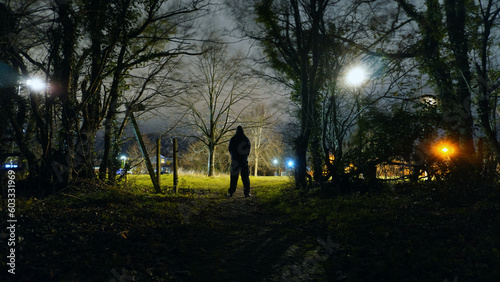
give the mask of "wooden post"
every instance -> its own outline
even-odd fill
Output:
[[[173,181],[175,193],[179,192],[178,191],[178,149],[177,140],[175,137],[173,140]]]
[[[133,125],[134,131],[137,139],[139,143],[142,154],[145,160],[148,171],[154,187],[156,192],[157,193],[161,193],[161,189],[157,181],[155,173],[146,148],[141,135],[140,132],[139,128],[134,116],[133,112],[131,110],[130,115],[130,119]]]
[[[157,140],[156,156],[157,162],[156,167],[157,175],[157,182],[159,187],[161,187],[161,140],[159,137]]]

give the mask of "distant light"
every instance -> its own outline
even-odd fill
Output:
[[[274,165],[278,165],[279,162],[278,159],[274,159],[273,162]]]
[[[442,150],[442,152],[446,153],[450,150],[446,147],[443,147]]]
[[[26,85],[31,89],[35,91],[40,91],[46,88],[46,83],[42,80],[38,78],[31,78],[26,81]]]
[[[345,78],[346,82],[347,85],[352,86],[359,86],[365,82],[368,78],[368,75],[366,69],[361,66],[356,66],[349,70]]]
[[[294,161],[290,161],[292,160],[288,161],[287,165],[289,168],[293,168],[294,166]]]
[[[438,102],[435,98],[431,97],[425,97],[424,100],[425,104],[426,102],[427,104],[433,106],[431,105],[436,105]]]
[[[121,156],[121,157],[122,160],[126,160],[128,158],[125,156]]]
[[[16,164],[5,164],[5,166],[4,167],[8,169],[16,168],[20,167]]]

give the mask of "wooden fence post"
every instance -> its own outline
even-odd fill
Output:
[[[161,139],[159,138],[158,137],[157,142],[156,154],[157,164],[156,162],[157,180],[158,186],[161,187]]]
[[[179,192],[178,191],[178,147],[177,140],[175,137],[173,140],[173,181],[175,193]]]

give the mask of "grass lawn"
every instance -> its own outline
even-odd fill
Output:
[[[208,177],[204,175],[195,174],[179,175],[178,185],[179,191],[183,192],[194,191],[211,191],[218,192],[222,194],[226,193],[229,187],[230,177],[225,174]],[[147,193],[153,193],[154,189],[149,175],[129,175],[125,185],[129,190]],[[250,182],[252,187],[273,187],[284,183],[288,183],[292,181],[290,178],[286,177],[272,176],[258,177],[250,176]],[[168,194],[173,192],[173,174],[165,174],[161,176],[160,185],[163,191]],[[238,182],[238,189],[242,189],[241,177]]]

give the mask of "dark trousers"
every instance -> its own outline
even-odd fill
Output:
[[[250,188],[249,171],[248,162],[246,161],[237,161],[233,160],[231,164],[230,183],[230,187],[228,191],[232,195],[236,190],[238,180],[240,173],[244,187],[244,194],[246,195],[250,193]]]

